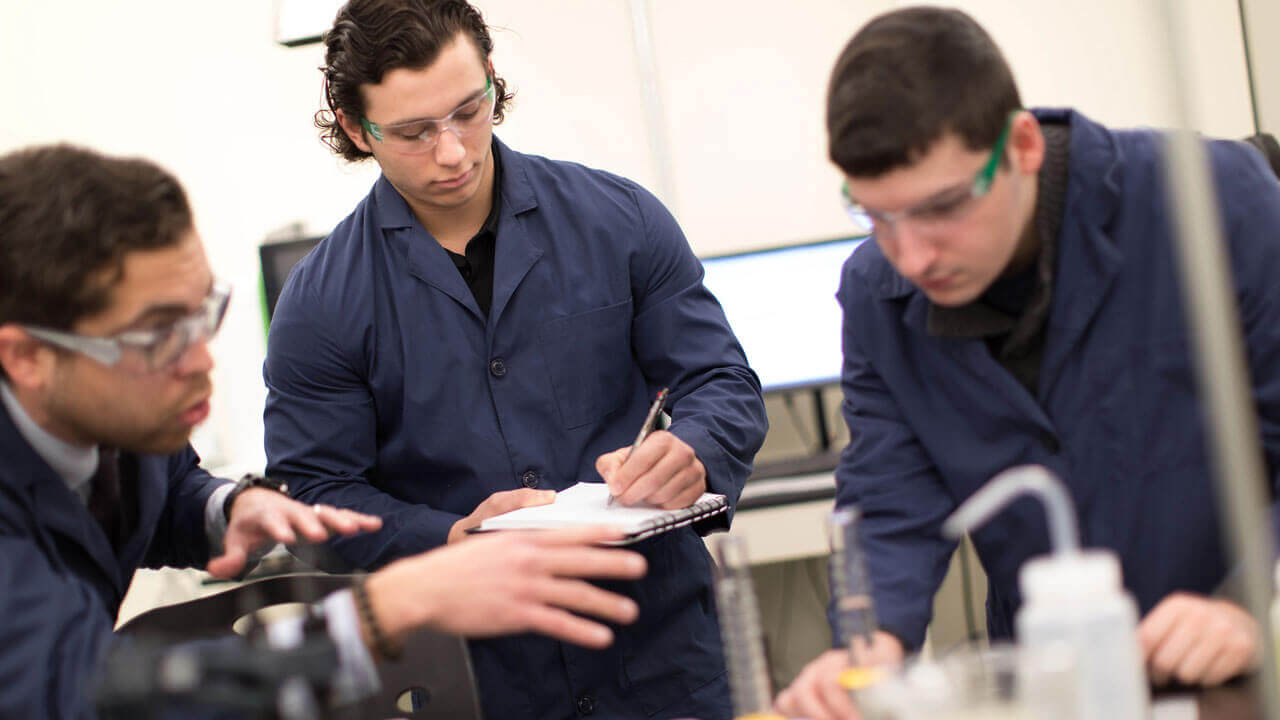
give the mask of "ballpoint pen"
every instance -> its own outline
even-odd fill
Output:
[[[669,389],[664,386],[658,393],[650,407],[643,424],[635,440],[623,460],[623,465],[648,436],[651,432],[664,405]],[[615,497],[611,491],[606,505],[610,506],[614,504]]]

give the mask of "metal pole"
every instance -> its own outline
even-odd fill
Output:
[[[1177,0],[1165,0],[1163,7],[1168,29],[1168,51],[1180,128],[1168,136],[1166,147],[1166,186],[1174,223],[1174,237],[1180,262],[1184,307],[1191,331],[1200,393],[1203,402],[1223,529],[1240,567],[1245,605],[1257,621],[1260,632],[1261,665],[1257,685],[1265,718],[1280,719],[1280,699],[1269,612],[1272,595],[1272,531],[1267,514],[1266,480],[1241,331],[1216,198],[1205,146],[1191,129],[1186,46],[1191,34]]]

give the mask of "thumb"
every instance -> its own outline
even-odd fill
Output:
[[[245,550],[238,544],[227,548],[223,555],[211,560],[206,567],[206,571],[212,576],[222,579],[235,578],[244,566],[247,558]]]
[[[607,484],[622,462],[621,449],[601,455],[596,462],[596,471]]]

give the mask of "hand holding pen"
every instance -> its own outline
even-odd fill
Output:
[[[652,429],[666,399],[668,390],[664,388],[657,396],[634,443],[629,447],[620,448],[597,459],[596,469],[609,486],[611,495],[626,506],[644,503],[665,509],[689,507],[707,490],[705,469],[692,447],[671,432]]]

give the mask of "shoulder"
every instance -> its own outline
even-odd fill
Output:
[[[365,198],[356,208],[294,265],[281,292],[275,312],[287,314],[300,305],[310,312],[340,311],[351,308],[349,304],[363,296],[359,289],[367,280],[362,270],[369,262],[369,249],[374,244],[371,240],[374,229],[370,198]]]
[[[511,171],[524,179],[535,196],[540,208],[553,211],[562,207],[572,207],[579,211],[636,220],[650,217],[656,213],[669,214],[657,197],[638,182],[614,173],[575,162],[551,159],[538,155],[521,153],[508,150],[504,158],[504,172]]]
[[[894,269],[872,237],[859,244],[842,266],[839,294],[841,302],[847,306],[854,302],[868,303],[878,299],[904,298],[917,290]]]

